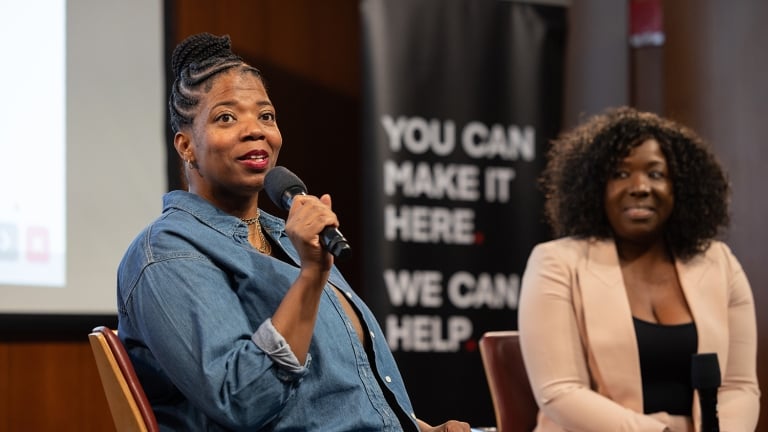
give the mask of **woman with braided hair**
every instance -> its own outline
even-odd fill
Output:
[[[162,429],[178,431],[248,430],[253,431],[470,431],[466,423],[451,420],[435,428],[416,418],[395,361],[373,314],[348,285],[321,244],[318,234],[326,226],[339,226],[328,196],[296,196],[285,221],[260,211],[257,205],[266,173],[275,166],[282,143],[274,109],[259,71],[231,52],[229,37],[204,33],[191,36],[177,46],[171,59],[175,78],[169,101],[170,121],[175,134],[174,145],[183,162],[189,191],[173,191],[163,196],[163,214],[140,233],[128,249],[118,269],[119,335],[128,351]]]
[[[546,195],[545,211],[557,239],[534,247],[523,275],[518,319],[522,352],[532,389],[540,408],[536,432],[567,431],[702,431],[702,414],[692,374],[692,360],[697,353],[716,353],[720,371],[713,370],[714,379],[722,382],[717,393],[720,430],[731,432],[754,431],[758,419],[760,394],[756,373],[757,340],[755,311],[751,289],[744,271],[727,245],[715,239],[728,224],[728,182],[714,155],[693,131],[664,118],[624,107],[598,114],[553,142],[541,181]]]

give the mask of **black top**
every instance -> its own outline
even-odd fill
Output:
[[[691,382],[691,357],[696,353],[698,343],[696,329],[694,323],[675,325],[662,325],[633,318],[638,345],[641,371],[644,409],[645,414],[663,411],[673,415],[681,415],[692,416],[693,390]]]

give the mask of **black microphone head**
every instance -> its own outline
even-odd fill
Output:
[[[275,166],[267,172],[264,181],[264,188],[271,200],[279,207],[288,210],[290,207],[290,200],[295,194],[306,193],[307,189],[301,179],[288,169],[282,166]]]
[[[721,384],[721,379],[718,358],[716,353],[692,354],[691,369],[692,388],[699,389],[709,389],[718,388]]]

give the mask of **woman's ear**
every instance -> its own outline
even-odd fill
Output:
[[[174,137],[174,146],[177,152],[180,157],[184,162],[189,163],[194,161],[193,147],[190,140],[188,135],[183,132],[177,132]]]

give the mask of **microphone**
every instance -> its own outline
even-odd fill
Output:
[[[692,354],[691,369],[691,375],[692,385],[694,389],[698,390],[701,410],[702,422],[701,432],[719,432],[719,422],[717,410],[717,394],[721,381],[720,371],[717,354],[713,353]]]
[[[275,166],[267,172],[264,181],[264,187],[271,200],[279,207],[289,211],[295,196],[307,194],[307,189],[304,183],[296,175],[286,168],[282,166]],[[351,253],[351,248],[347,240],[337,228],[331,226],[327,226],[320,232],[320,239],[322,246],[337,259],[342,260],[347,259]]]

